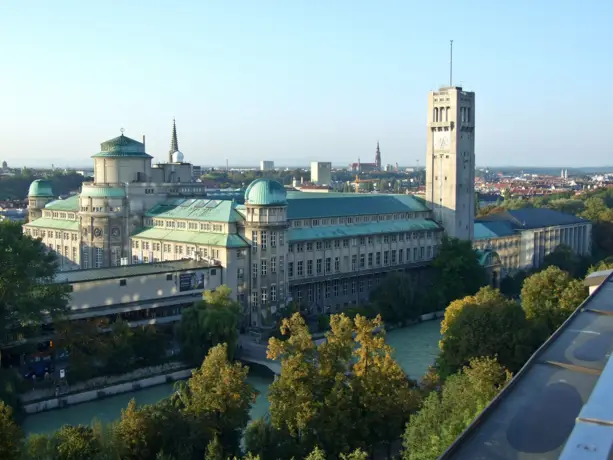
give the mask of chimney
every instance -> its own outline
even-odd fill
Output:
[[[144,147],[145,145],[145,135],[143,135],[142,138],[142,143]]]

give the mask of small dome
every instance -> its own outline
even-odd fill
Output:
[[[37,179],[31,183],[28,193],[28,197],[54,197],[51,184],[49,181],[42,179]]]
[[[184,161],[184,157],[183,153],[177,150],[172,155],[172,159],[174,163],[181,163]]]
[[[245,201],[247,205],[259,205],[263,206],[276,205],[287,205],[286,192],[282,184],[275,180],[271,179],[257,179],[248,186],[245,192]]]

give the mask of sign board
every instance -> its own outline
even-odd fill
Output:
[[[205,283],[205,273],[202,271],[196,271],[198,272],[186,273],[181,273],[179,276],[179,291],[181,292],[200,289],[204,289]]]

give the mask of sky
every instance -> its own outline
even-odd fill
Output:
[[[613,166],[613,81],[613,0],[472,1],[344,0],[194,0],[16,1],[0,0],[0,159],[14,166],[92,166],[91,156],[99,151],[100,143],[121,133],[138,140],[145,134],[147,150],[158,162],[167,159],[173,116],[176,120],[180,147],[187,161],[203,165],[256,165],[261,160],[274,160],[277,165],[305,165],[312,161],[331,161],[336,165],[374,161],[376,142],[380,141],[383,164],[424,165],[428,92],[449,84],[449,40],[454,39],[453,83],[476,93],[476,163],[481,166]]]

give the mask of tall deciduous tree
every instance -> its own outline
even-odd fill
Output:
[[[523,307],[526,313],[526,317],[540,330],[539,335],[542,340],[555,331],[582,302],[588,293],[579,280],[573,280],[568,273],[554,266],[550,266],[546,269],[531,276],[524,281],[521,295]]]
[[[456,312],[452,321],[447,323],[445,332],[440,342],[441,353],[438,360],[439,371],[443,377],[459,370],[473,358],[484,356],[497,356],[500,363],[507,368],[516,371],[521,367],[532,352],[530,329],[523,310],[519,304],[503,297],[475,303],[470,303],[463,305],[462,309]]]
[[[51,441],[55,448],[56,455],[53,460],[71,460],[94,459],[101,453],[101,446],[99,441],[95,436],[91,427],[80,425],[75,426],[65,425],[53,435]]]
[[[510,373],[491,358],[475,358],[463,371],[449,377],[445,383],[441,392],[432,392],[426,399],[421,409],[411,417],[403,437],[403,444],[404,450],[402,456],[404,460],[436,460],[445,450],[498,393],[511,377]]]
[[[0,458],[4,460],[16,460],[20,458],[22,447],[22,437],[23,435],[18,425],[14,421],[12,417],[13,412],[11,408],[0,401]]]
[[[52,253],[47,252],[39,239],[35,239],[23,234],[21,225],[13,222],[0,222],[0,343],[6,342],[9,338],[9,331],[14,328],[32,325],[36,326],[47,317],[55,318],[64,314],[67,308],[68,289],[66,285],[53,283],[58,267],[56,258]]]
[[[455,320],[465,306],[469,304],[481,304],[492,301],[500,303],[504,303],[508,300],[500,293],[500,291],[489,286],[484,286],[476,294],[452,301],[446,309],[441,325],[441,334],[444,335],[449,327]]]
[[[420,300],[418,297],[413,280],[410,275],[394,272],[392,272],[385,277],[380,285],[371,292],[371,303],[375,310],[380,313],[383,320],[387,323],[397,323],[415,319],[421,314],[421,309]]]
[[[486,270],[480,265],[476,251],[472,247],[471,241],[465,241],[444,237],[437,256],[433,263],[437,276],[437,289],[439,289],[442,295],[443,305],[447,305],[452,301],[466,296],[475,294],[480,288],[486,284]]]

